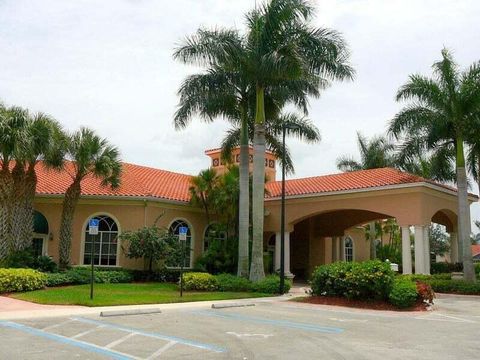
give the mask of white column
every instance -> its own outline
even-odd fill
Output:
[[[458,240],[457,233],[455,232],[451,232],[450,235],[450,262],[452,263],[456,263],[459,261],[458,254],[459,253],[458,250],[459,250],[458,245]]]
[[[425,274],[425,265],[424,242],[424,236],[425,234],[423,226],[415,226],[415,234],[414,232],[415,240],[415,245],[414,243],[415,251],[415,274]]]
[[[289,232],[285,232],[285,258],[284,262],[285,266],[285,277],[293,279],[294,275],[291,273],[290,268],[290,234]]]
[[[280,270],[280,264],[281,246],[281,233],[279,232],[276,233],[275,244],[275,260],[274,264],[275,264],[274,270],[275,272]]]
[[[402,242],[402,262],[403,274],[412,274],[412,259],[411,252],[410,235],[410,231],[408,226],[402,226],[401,228]]]
[[[425,256],[424,271],[425,274],[430,274],[430,251],[429,232],[429,226],[425,226],[424,229],[424,252]]]

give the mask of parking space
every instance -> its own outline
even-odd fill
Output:
[[[439,299],[440,309],[432,312],[414,313],[367,311],[335,307],[314,306],[292,302],[266,301],[256,301],[256,306],[214,309],[205,306],[171,309],[166,310],[159,314],[120,316],[105,318],[89,315],[7,321],[0,321],[1,359],[62,359],[66,358],[99,359],[111,358],[116,359],[285,359],[416,359],[420,357],[424,359],[477,359],[480,348],[478,337],[480,329],[480,299],[473,298],[454,307],[455,298]]]

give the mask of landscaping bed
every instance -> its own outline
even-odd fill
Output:
[[[364,309],[378,310],[395,311],[426,311],[428,307],[427,304],[422,301],[418,301],[411,306],[407,308],[399,308],[390,303],[385,301],[381,301],[377,300],[368,301],[353,299],[348,299],[343,297],[335,296],[310,296],[306,297],[302,297],[291,299],[293,301],[311,304],[340,306]]]

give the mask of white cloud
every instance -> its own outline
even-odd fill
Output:
[[[67,1],[51,0],[34,1],[20,0],[3,0],[0,4],[0,98],[5,102],[24,106],[53,115],[70,130],[85,125],[93,128],[119,146],[126,161],[195,174],[210,163],[203,153],[205,149],[218,146],[227,125],[220,121],[208,125],[195,121],[185,130],[178,132],[173,129],[172,118],[177,102],[176,91],[184,77],[196,69],[174,62],[172,55],[175,45],[199,27],[234,26],[240,29],[244,27],[244,13],[253,7],[255,0],[188,0],[166,1],[140,0]],[[412,72],[429,73],[431,64],[438,58],[443,45],[453,49],[457,60],[463,67],[479,59],[478,15],[480,11],[480,2],[473,0],[317,0],[317,24],[334,28],[342,32],[352,51],[352,61],[358,73],[354,83],[335,84],[318,100],[312,100],[310,116],[321,130],[324,141],[316,145],[308,145],[289,139],[297,171],[295,177],[316,175],[336,171],[335,160],[341,154],[357,154],[355,134],[357,130],[368,136],[383,132],[387,122],[400,107],[394,100],[394,93]],[[480,212],[476,208],[474,217],[479,218]]]

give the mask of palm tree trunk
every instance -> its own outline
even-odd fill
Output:
[[[4,259],[9,255],[12,250],[12,245],[13,241],[12,234],[12,211],[13,187],[13,180],[9,169],[8,164],[3,164],[0,173],[0,260]]]
[[[80,179],[75,179],[74,181],[66,191],[62,209],[60,233],[59,256],[59,267],[64,270],[70,263],[71,247],[73,227],[73,221],[76,205],[80,197],[81,190]]]
[[[256,94],[256,114],[253,144],[254,145],[253,166],[252,208],[252,225],[253,229],[252,238],[252,259],[250,271],[250,280],[255,282],[261,280],[265,277],[263,262],[263,238],[264,216],[264,192],[265,170],[265,122],[264,99],[264,89],[257,85]]]
[[[238,231],[239,235],[238,244],[238,265],[237,274],[238,276],[248,278],[249,274],[249,200],[250,196],[249,191],[249,152],[248,129],[248,123],[246,113],[242,107],[242,115],[240,147],[239,180],[239,212],[238,216],[239,220],[239,227]]]
[[[23,250],[23,239],[21,238],[23,222],[23,206],[25,199],[25,173],[24,166],[18,162],[11,171],[13,183],[13,196],[11,206],[12,208],[11,217],[12,245],[12,250],[15,252]]]
[[[25,195],[24,202],[22,208],[22,224],[20,236],[22,243],[22,247],[25,248],[31,246],[33,237],[34,225],[34,211],[33,204],[35,196],[36,191],[37,177],[35,171],[34,165],[32,163],[27,170],[25,180]]]
[[[461,245],[463,258],[463,262],[464,280],[474,282],[476,281],[472,256],[470,236],[471,229],[470,220],[470,210],[468,200],[467,177],[466,172],[463,145],[463,139],[458,136],[456,143],[456,148],[457,152],[456,157],[456,162],[458,197],[458,240]]]

